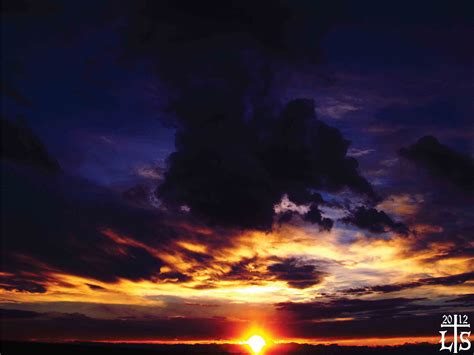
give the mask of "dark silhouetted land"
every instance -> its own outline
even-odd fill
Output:
[[[245,348],[239,345],[214,344],[204,345],[200,344],[194,345],[119,344],[77,343],[60,344],[38,343],[14,342],[3,342],[1,345],[1,355],[23,355],[44,354],[51,355],[62,354],[73,355],[137,355],[160,354],[177,354],[181,355],[206,354],[250,354]],[[267,349],[265,355],[295,354],[348,355],[373,354],[402,355],[414,355],[439,354],[439,347],[429,344],[408,345],[388,347],[361,347],[328,345],[330,346],[320,345],[280,344]]]

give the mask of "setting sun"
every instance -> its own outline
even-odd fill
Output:
[[[252,335],[247,341],[247,343],[252,350],[254,354],[259,354],[263,348],[264,347],[266,346],[266,342],[263,337],[262,337],[258,335]]]

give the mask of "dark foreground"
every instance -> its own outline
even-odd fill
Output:
[[[62,344],[34,343],[15,342],[2,342],[0,346],[0,351],[2,355],[25,355],[42,354],[53,355],[57,354],[78,355],[100,355],[137,355],[162,354],[250,354],[248,350],[239,345],[152,345],[108,344],[86,343]],[[332,346],[316,345],[280,344],[267,349],[265,355],[288,354],[353,355],[366,354],[410,355],[439,354],[439,347],[427,344],[372,348],[368,347],[355,347],[331,345]]]

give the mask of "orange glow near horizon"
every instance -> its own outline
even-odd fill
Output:
[[[124,245],[142,249],[166,264],[160,270],[162,274],[170,273],[170,278],[163,278],[132,280],[121,278],[108,282],[62,272],[48,265],[38,266],[43,272],[33,277],[43,277],[46,292],[32,295],[12,288],[0,289],[0,295],[4,302],[74,302],[163,306],[156,296],[163,296],[188,298],[197,303],[209,300],[231,303],[259,303],[274,304],[279,302],[310,301],[319,293],[330,294],[361,285],[365,286],[404,283],[427,277],[445,277],[472,271],[474,260],[468,257],[450,257],[435,259],[453,245],[446,243],[431,243],[430,248],[412,253],[410,246],[417,241],[411,237],[393,235],[390,239],[373,239],[357,232],[351,244],[341,242],[344,230],[336,227],[330,232],[321,232],[301,226],[286,226],[276,228],[271,233],[247,232],[234,236],[235,242],[215,250],[204,239],[199,242],[184,238],[177,243],[178,250],[159,250],[135,240],[132,236],[121,235],[110,229],[100,230],[105,237],[115,242],[117,249],[109,252],[125,252]],[[269,266],[281,259],[299,258],[303,260],[319,260],[325,263],[326,276],[320,282],[305,288],[294,288],[285,281],[277,278],[268,271]],[[394,297],[417,297],[421,294],[442,297],[473,293],[473,283],[446,285],[427,284],[390,293]],[[240,278],[229,274],[233,266],[240,263],[246,275]],[[213,256],[212,262],[203,263],[186,254],[194,255],[209,254]],[[189,280],[179,281],[171,276],[179,272],[189,276]],[[26,260],[36,266],[39,262],[35,260]],[[6,274],[0,274],[5,279],[13,276]]]
[[[277,340],[271,340],[266,336],[262,336],[267,346],[277,346],[280,344],[288,344],[327,345],[352,346],[365,346],[369,347],[388,346],[395,346],[407,344],[413,344],[426,343],[435,344],[439,343],[439,337],[435,336],[405,337],[396,337],[380,338],[376,337],[360,338],[315,339],[296,338],[292,338]],[[136,339],[114,339],[90,340],[91,343],[129,344],[159,344],[168,345],[185,344],[189,345],[196,344],[203,344],[242,345],[248,346],[248,342],[252,336],[245,340],[211,340],[213,339],[199,340],[196,339],[192,340]],[[65,339],[61,340],[56,340],[53,342],[64,343],[82,341],[85,339]],[[44,341],[44,339],[30,339],[30,341]],[[449,336],[446,340],[452,340]]]
[[[122,277],[106,281],[87,276],[70,274],[31,258],[20,259],[41,270],[31,275],[22,274],[17,277],[40,279],[46,292],[36,293],[26,292],[11,286],[0,289],[0,300],[3,308],[43,313],[54,312],[67,314],[80,313],[92,319],[125,319],[131,316],[141,319],[155,318],[162,320],[186,318],[199,319],[224,319],[223,324],[232,324],[236,327],[218,331],[214,334],[206,334],[208,338],[193,338],[193,334],[183,333],[179,338],[139,340],[125,333],[130,338],[103,340],[103,334],[83,334],[93,339],[77,339],[115,343],[151,343],[160,344],[211,343],[248,345],[247,341],[254,335],[262,336],[268,348],[285,343],[314,344],[331,344],[365,346],[400,345],[419,342],[437,343],[437,338],[400,337],[386,338],[377,337],[377,333],[367,334],[367,338],[322,338],[320,334],[310,334],[311,338],[299,338],[298,327],[279,329],[287,314],[276,305],[288,302],[301,304],[317,302],[331,307],[331,299],[346,298],[350,301],[357,299],[368,303],[386,298],[403,298],[417,300],[415,304],[423,304],[429,300],[445,300],[474,293],[474,280],[457,283],[416,282],[421,279],[452,277],[473,271],[474,259],[467,256],[438,257],[453,246],[448,242],[433,242],[425,249],[414,252],[412,247],[417,241],[416,237],[392,235],[387,239],[370,237],[358,232],[352,235],[351,243],[344,242],[348,231],[336,226],[329,232],[316,230],[305,225],[279,226],[267,233],[252,231],[237,234],[232,238],[233,242],[221,245],[217,249],[204,238],[197,240],[183,237],[169,248],[160,249],[140,242],[129,235],[122,235],[110,229],[101,229],[103,236],[115,243],[108,253],[127,253],[127,246],[143,250],[163,265],[158,272],[147,279],[129,279]],[[301,260],[304,265],[322,273],[319,281],[302,288],[293,285],[285,279],[286,273],[272,272],[271,267],[286,260]],[[385,285],[409,285],[386,293],[373,291],[359,294],[343,293],[352,290]],[[358,319],[356,315],[340,313],[329,319],[312,319],[313,323],[336,322],[350,322]],[[14,275],[0,272],[0,282],[7,286]],[[59,332],[48,340],[66,341]],[[265,329],[255,327],[242,332],[252,323],[265,325]],[[434,230],[437,226],[422,226],[424,230]]]

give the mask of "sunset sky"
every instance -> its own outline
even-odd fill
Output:
[[[366,345],[438,340],[442,313],[474,314],[474,99],[473,14],[458,1],[447,7],[420,1],[411,4],[334,1],[84,1],[2,1],[2,54],[1,247],[0,303],[3,340],[190,341],[237,342],[256,330],[274,341],[331,342]]]

